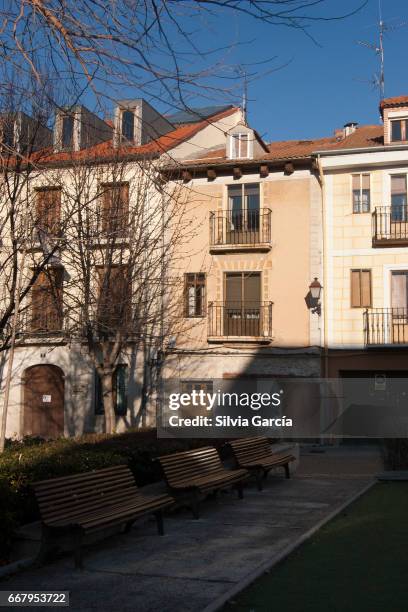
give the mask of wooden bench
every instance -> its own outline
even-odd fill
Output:
[[[163,535],[163,523],[162,510],[175,502],[167,495],[147,496],[141,493],[136,484],[132,473],[126,465],[121,465],[113,467],[70,476],[35,482],[33,486],[41,514],[43,534],[39,561],[44,561],[52,547],[52,541],[64,534],[72,531],[75,548],[75,567],[82,567],[82,544],[84,536],[120,524],[125,524],[125,532],[129,531],[134,521],[147,514],[154,514],[156,518],[159,534]]]
[[[202,447],[194,450],[158,457],[170,493],[190,507],[193,513],[194,518],[199,519],[199,502],[201,497],[207,494],[231,487],[236,487],[240,500],[243,496],[243,482],[249,475],[246,469],[229,470],[225,469],[215,448],[211,447]]]
[[[255,476],[259,490],[262,490],[262,478],[265,478],[270,470],[277,467],[284,467],[286,478],[290,478],[289,463],[296,459],[291,453],[273,453],[269,442],[266,437],[256,436],[258,437],[243,438],[227,442],[232,450],[237,467],[246,469]]]

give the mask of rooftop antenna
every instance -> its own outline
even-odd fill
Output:
[[[366,41],[357,41],[361,45],[367,47],[375,52],[379,59],[379,72],[374,74],[372,79],[370,81],[374,88],[378,89],[380,102],[385,98],[385,80],[384,57],[384,37],[386,33],[407,25],[408,22],[403,22],[393,25],[388,24],[383,20],[382,9],[382,0],[378,0],[378,13],[379,17],[378,24],[378,42],[374,44]]]

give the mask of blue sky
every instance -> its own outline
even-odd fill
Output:
[[[256,38],[250,49],[250,56],[257,58],[278,55],[277,63],[291,60],[290,64],[281,70],[259,79],[250,86],[249,121],[269,140],[276,140],[297,138],[301,139],[330,135],[334,129],[349,121],[356,121],[363,124],[379,123],[378,102],[379,93],[368,83],[378,68],[378,59],[373,51],[358,44],[358,40],[374,42],[378,39],[378,0],[370,0],[367,6],[356,15],[342,21],[317,23],[309,29],[321,46],[316,46],[301,32],[283,28],[271,28],[258,23],[250,22],[240,24],[246,36]],[[397,26],[405,21],[407,25],[396,28],[385,35],[385,96],[408,94],[408,74],[406,66],[408,51],[408,3],[404,0],[383,0],[383,17],[386,24]],[[356,6],[356,0],[343,0],[327,4],[336,10],[346,11]],[[239,49],[236,61],[243,61],[238,56],[245,57],[244,50]]]
[[[339,21],[315,21],[308,29],[316,40],[316,44],[300,30],[281,26],[276,27],[227,10],[223,13],[216,9],[213,17],[192,12],[190,17],[183,17],[183,25],[200,49],[213,49],[225,45],[225,50],[210,56],[200,64],[200,59],[186,55],[186,66],[192,70],[205,66],[212,60],[221,60],[230,65],[249,64],[276,57],[274,62],[247,68],[249,72],[257,71],[257,79],[249,85],[248,120],[267,140],[305,139],[331,135],[335,129],[350,121],[366,124],[379,123],[379,93],[370,82],[379,67],[378,58],[373,51],[359,44],[358,40],[376,44],[378,40],[378,0],[368,0],[367,4],[355,15]],[[406,65],[408,46],[408,4],[406,0],[382,0],[384,21],[395,29],[385,34],[385,72],[386,96],[408,94],[408,77]],[[230,102],[222,92],[222,88],[232,83],[209,77],[207,82],[219,91],[199,90],[203,94],[197,96],[197,90],[187,101],[192,106]],[[325,0],[317,4],[312,15],[321,16],[345,14],[361,5],[364,0]],[[135,87],[128,87],[114,93],[112,83],[109,92],[111,98],[136,98],[144,95]],[[150,102],[161,112],[171,111],[159,95]],[[82,101],[93,109],[92,98],[87,91]],[[179,51],[186,51],[176,36],[174,46]],[[112,102],[108,102],[107,112],[112,113]],[[269,74],[272,67],[285,66]],[[240,92],[236,93],[235,102],[240,101]],[[163,60],[158,53],[155,59]]]

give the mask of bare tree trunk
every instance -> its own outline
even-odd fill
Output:
[[[105,368],[101,377],[102,393],[103,403],[105,418],[105,433],[111,434],[115,432],[115,425],[116,427],[113,394],[113,373],[111,368]]]

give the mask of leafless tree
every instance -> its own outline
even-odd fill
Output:
[[[140,412],[144,413],[145,403],[162,363],[161,357],[169,337],[178,333],[183,317],[181,300],[183,279],[170,273],[170,263],[185,257],[197,230],[185,218],[183,210],[188,201],[182,189],[161,179],[157,160],[149,157],[122,160],[122,152],[118,149],[109,160],[73,159],[70,165],[61,169],[59,180],[65,184],[65,204],[69,221],[65,228],[65,245],[60,257],[64,268],[62,291],[54,290],[54,296],[63,301],[64,328],[71,342],[80,344],[86,352],[99,377],[101,386],[106,432],[115,431],[115,371],[123,359],[132,364],[132,373],[140,374],[141,399]]]
[[[58,79],[51,94],[55,103],[64,88],[73,97],[82,93],[86,87],[91,87],[98,100],[105,99],[108,91],[113,99],[126,88],[131,88],[133,97],[144,97],[153,101],[167,102],[173,108],[188,107],[192,96],[205,96],[213,102],[221,88],[223,103],[230,85],[220,88],[220,78],[231,79],[230,53],[233,46],[245,42],[229,38],[226,31],[224,43],[217,47],[208,43],[212,38],[214,24],[227,23],[239,16],[274,27],[296,28],[312,38],[309,26],[315,22],[339,19],[355,14],[368,0],[357,0],[354,10],[332,13],[327,0],[117,0],[108,3],[95,0],[79,0],[72,2],[65,0],[8,0],[0,10],[0,59],[14,66],[20,73],[22,83],[33,74],[41,84],[51,65],[58,70]]]

